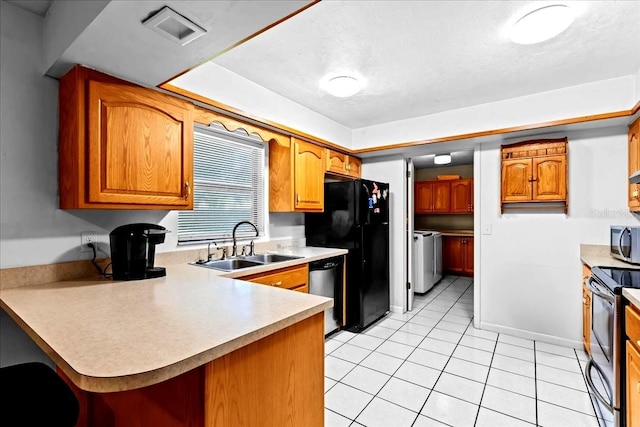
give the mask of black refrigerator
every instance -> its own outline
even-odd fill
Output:
[[[351,181],[331,182],[325,183],[324,194],[324,213],[305,213],[305,232],[307,245],[348,249],[346,269],[347,273],[346,288],[346,329],[357,332],[364,329],[388,312],[390,308],[389,281],[389,185],[381,182],[360,179]]]

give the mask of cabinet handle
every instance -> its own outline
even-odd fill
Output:
[[[185,200],[188,200],[191,195],[191,190],[188,180],[186,183],[185,181],[186,195],[184,197]]]
[[[275,286],[278,287],[282,285],[282,281],[278,281],[278,282],[272,284],[271,286]]]
[[[299,193],[296,193],[296,203],[300,203],[300,197]]]

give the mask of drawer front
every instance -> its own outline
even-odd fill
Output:
[[[640,349],[640,314],[637,309],[630,306],[626,306],[625,311],[626,333],[630,340]]]
[[[303,290],[295,288],[307,287],[306,293],[308,290],[308,264],[301,266],[296,266],[269,272],[262,274],[245,277],[241,279],[253,282],[288,289]]]

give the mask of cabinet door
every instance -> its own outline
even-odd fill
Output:
[[[633,345],[631,340],[627,340],[626,345],[626,365],[627,369],[626,380],[627,388],[626,392],[627,402],[627,421],[626,425],[629,427],[640,427],[640,353],[634,345]]]
[[[464,270],[464,256],[463,239],[459,237],[443,236],[443,270],[456,273],[462,273]]]
[[[558,156],[552,156],[537,158],[533,158],[533,183],[532,196],[533,200],[538,201],[566,200],[566,155],[560,155]]]
[[[451,182],[451,213],[468,213],[473,212],[472,208],[473,198],[472,200],[473,188],[473,181],[470,179],[463,179],[459,180],[455,180]]]
[[[344,175],[348,173],[347,167],[348,163],[348,156],[342,153],[328,149],[326,149],[325,153],[327,165],[326,170],[328,172],[332,172]]]
[[[637,119],[632,125],[629,130],[628,137],[628,162],[629,176],[640,169],[640,119]],[[636,211],[640,210],[640,184],[629,184],[628,195],[628,204],[631,211]]]
[[[502,202],[514,202],[531,201],[532,192],[531,179],[531,173],[532,159],[508,159],[502,161]]]
[[[360,178],[361,176],[361,169],[362,161],[358,158],[350,156],[349,155],[347,161],[348,159],[347,169],[348,175],[354,178]]]
[[[145,89],[124,85],[90,81],[88,100],[88,169],[87,174],[89,186],[88,199],[90,203],[102,203],[148,205],[170,205],[179,208],[192,208],[193,128],[193,109],[191,105]]]
[[[430,182],[416,182],[414,186],[414,211],[419,214],[424,213],[428,213],[432,212],[432,192],[433,188]]]
[[[451,210],[451,187],[450,182],[446,181],[439,182],[435,180],[432,184],[433,188],[432,195],[432,209],[433,213],[449,213]]]
[[[464,238],[463,240],[464,260],[463,272],[468,275],[473,275],[474,269],[474,238]]]
[[[324,148],[318,146],[301,140],[293,139],[294,143],[294,175],[295,197],[294,206],[296,211],[322,211],[324,198],[324,174],[325,170],[324,155]]]

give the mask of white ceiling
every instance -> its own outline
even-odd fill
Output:
[[[505,34],[508,24],[532,8],[533,1],[323,1],[213,60],[216,64],[353,129],[413,117],[606,79],[635,74],[640,68],[640,1],[561,1],[575,9],[578,15],[573,25],[558,37],[536,45],[523,46],[512,43]],[[317,84],[329,73],[355,73],[366,79],[366,87],[352,98],[336,98],[320,90]]]
[[[422,156],[412,158],[415,169],[416,168],[422,169],[423,168],[446,167],[465,165],[473,165],[473,157],[474,153],[472,149],[465,151],[446,151],[439,154],[451,154],[451,163],[444,165],[436,165],[434,162],[435,155],[433,154]]]
[[[245,0],[241,1],[231,0],[110,0],[91,22],[65,47],[54,65],[48,69],[47,74],[59,78],[74,64],[81,64],[146,86],[156,86],[195,66],[202,63],[308,4],[312,0],[263,0],[259,1]],[[166,5],[208,31],[205,35],[184,46],[166,38],[144,26],[141,23]],[[72,26],[75,13],[88,8],[86,3],[78,1],[71,11],[68,3],[59,0],[52,3],[47,19],[54,15],[60,22],[48,37],[65,37],[67,28]]]

